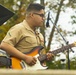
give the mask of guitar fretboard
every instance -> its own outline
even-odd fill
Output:
[[[66,46],[62,46],[61,48],[51,51],[49,51],[49,53],[53,53],[55,55],[61,52],[65,52],[64,51],[69,49],[73,47],[75,47],[75,45],[74,44],[70,44]],[[40,62],[41,62],[47,59],[47,55],[45,54],[43,55],[41,55],[38,57]]]
[[[53,53],[55,55],[61,52],[65,52],[64,51],[69,49],[75,46],[72,44],[70,44],[66,46],[63,46],[60,48],[52,51],[51,53]]]

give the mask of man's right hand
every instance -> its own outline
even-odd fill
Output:
[[[37,63],[35,62],[37,61],[35,57],[26,55],[26,57],[24,61],[26,61],[24,62],[31,66]]]

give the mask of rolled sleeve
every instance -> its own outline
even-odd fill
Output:
[[[21,32],[18,27],[14,28],[13,26],[7,33],[5,37],[2,42],[5,42],[13,46],[14,46],[18,43],[21,38]]]

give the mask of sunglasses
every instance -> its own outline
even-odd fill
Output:
[[[32,13],[38,15],[43,18],[44,16],[45,18],[44,14]]]

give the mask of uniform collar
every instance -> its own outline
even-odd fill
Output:
[[[24,28],[36,34],[39,34],[39,29],[37,27],[35,31],[34,32],[26,21],[25,19],[23,22],[23,26],[26,27]]]
[[[23,22],[23,26],[28,30],[33,32],[34,34],[34,32],[26,21],[25,19]]]

